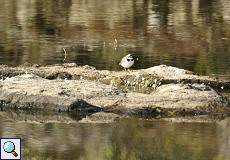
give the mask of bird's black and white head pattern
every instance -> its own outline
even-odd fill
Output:
[[[118,64],[120,65],[126,69],[127,68],[129,68],[134,64],[134,60],[131,54],[129,54],[127,55],[120,60],[122,61]]]

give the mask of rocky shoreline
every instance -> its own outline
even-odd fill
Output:
[[[120,71],[97,70],[93,67],[89,66],[78,66],[74,63],[61,65],[41,66],[27,63],[17,67],[11,67],[3,65],[0,66],[0,105],[3,113],[10,109],[23,110],[48,110],[52,112],[73,112],[87,114],[78,122],[110,122],[116,120],[120,117],[128,116],[155,117],[160,116],[165,118],[174,117],[178,117],[186,115],[212,115],[210,116],[217,115],[222,118],[228,116],[230,112],[230,105],[229,98],[217,92],[216,89],[223,89],[230,90],[230,82],[211,77],[196,75],[189,71],[169,66],[162,65],[140,70],[134,70],[130,72]],[[46,122],[44,119],[42,122]]]

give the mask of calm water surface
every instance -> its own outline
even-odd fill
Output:
[[[79,159],[92,160],[96,159],[100,160],[135,159],[145,160],[160,159],[173,159],[171,160],[186,159],[219,160],[226,159],[230,159],[230,131],[229,127],[230,123],[230,119],[218,122],[219,123],[178,123],[158,121],[150,121],[131,119],[124,119],[118,122],[110,124],[57,124],[53,123],[47,124],[39,124],[17,123],[4,119],[0,119],[1,126],[0,131],[1,137],[22,137],[23,155],[24,159],[68,159],[75,160]]]
[[[75,62],[80,65],[91,65],[99,69],[122,70],[118,64],[121,58],[128,53],[132,53],[136,60],[133,69],[147,68],[156,65],[164,64],[190,70],[203,75],[211,75],[230,80],[230,0],[140,0],[55,0],[0,0],[0,63],[15,66],[26,62],[42,64],[48,64],[63,63],[64,54],[63,47],[67,52],[67,62]],[[111,124],[32,124],[12,122],[8,119],[0,118],[0,131],[1,137],[23,137],[23,156],[29,159],[33,157],[37,159],[203,159],[230,159],[230,140],[229,119],[216,123],[179,123],[155,121],[151,122],[132,119],[127,119]],[[118,44],[113,44],[116,38]]]
[[[191,70],[204,75],[213,75],[223,78],[230,79],[230,6],[230,0],[193,0],[189,1],[185,0],[112,0],[58,0],[54,1],[50,0],[20,0],[14,1],[0,0],[0,63],[15,66],[27,62],[45,64],[63,63],[64,54],[62,48],[66,49],[68,54],[66,62],[75,62],[80,65],[88,64],[99,69],[122,70],[118,64],[121,58],[128,53],[133,53],[135,58],[138,59],[132,69],[137,69],[151,67],[155,65],[165,64]],[[118,43],[114,45],[115,38]]]

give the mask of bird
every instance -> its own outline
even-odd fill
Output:
[[[127,68],[129,71],[129,68],[134,64],[134,60],[131,54],[127,54],[126,56],[122,58],[120,63],[118,64],[121,65],[125,70],[125,72]]]

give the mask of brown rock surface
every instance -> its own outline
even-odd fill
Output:
[[[0,75],[2,79],[0,82],[0,102],[3,110],[9,108],[39,108],[44,110],[69,111],[74,110],[87,113],[105,111],[124,113],[131,112],[138,112],[141,110],[148,110],[159,112],[163,110],[197,111],[201,110],[207,112],[212,111],[217,112],[224,109],[228,110],[229,100],[217,92],[211,87],[204,84],[214,84],[218,86],[224,85],[226,89],[230,83],[210,77],[195,75],[189,71],[184,70],[173,67],[161,65],[145,69],[128,72],[121,71],[119,72],[103,70],[96,70],[95,68],[88,66],[76,67],[76,65],[52,66],[46,66],[28,65],[16,67],[0,66]],[[149,88],[148,93],[144,92],[135,92],[145,88]],[[126,88],[132,88],[130,91]]]

